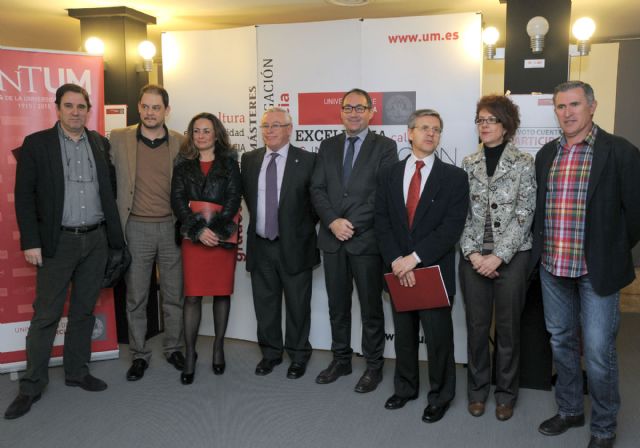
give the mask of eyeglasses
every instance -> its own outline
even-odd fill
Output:
[[[442,128],[434,126],[434,127],[429,126],[425,125],[426,126],[414,127],[410,129],[415,129],[423,133],[433,132],[435,134],[439,134],[442,132]]]
[[[285,128],[291,125],[291,123],[282,124],[278,123],[273,123],[275,124],[261,124],[259,127],[263,130],[272,130],[283,128]]]
[[[356,113],[361,114],[370,109],[370,107],[362,105],[355,105],[357,106],[350,105],[346,105],[341,107],[342,111],[347,114],[351,113],[355,110]]]
[[[493,124],[500,123],[500,119],[496,117],[490,116],[492,117],[484,118],[476,118],[475,121],[474,121],[476,125],[489,124]]]

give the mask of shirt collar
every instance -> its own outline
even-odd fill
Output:
[[[424,162],[425,164],[425,168],[429,169],[433,166],[435,159],[435,152],[428,156],[424,158],[420,159],[417,158],[413,152],[412,152],[410,156],[407,159],[407,165],[411,166],[415,166],[416,161],[420,160]]]
[[[156,148],[168,141],[169,136],[169,132],[167,126],[163,123],[163,128],[165,132],[164,136],[156,139],[152,140],[144,136],[141,132],[141,124],[139,124],[137,128],[136,135],[137,140],[140,141],[147,146],[151,148]]]
[[[265,155],[265,159],[271,156],[269,154],[276,153],[284,159],[287,157],[289,148],[289,142],[282,147],[275,151],[272,150],[265,146],[266,150]]]
[[[584,139],[581,143],[586,143],[589,147],[593,147],[598,131],[599,127],[594,123],[591,129]],[[567,143],[566,136],[562,132],[559,142],[559,147],[566,147]]]
[[[70,137],[65,131],[62,126],[60,122],[58,120],[57,125],[57,127],[59,135],[65,140],[67,140],[76,141]],[[86,131],[84,128],[83,131],[78,141],[82,141],[82,140],[86,139]]]

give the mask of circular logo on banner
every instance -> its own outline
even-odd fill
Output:
[[[92,340],[95,340],[102,339],[104,335],[105,331],[105,326],[101,318],[96,317],[96,318],[92,334]]]
[[[410,116],[414,111],[414,105],[410,98],[402,94],[386,94],[384,101],[384,124],[406,124]]]

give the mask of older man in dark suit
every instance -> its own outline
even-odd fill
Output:
[[[241,164],[244,197],[250,216],[250,222],[247,237],[247,253],[246,266],[251,275],[254,304],[258,326],[257,335],[263,358],[257,366],[255,373],[262,376],[271,373],[274,367],[282,362],[283,351],[287,352],[291,360],[287,375],[291,380],[304,376],[312,348],[309,342],[311,315],[310,305],[312,290],[312,268],[320,262],[317,247],[316,225],[317,219],[312,208],[309,191],[316,155],[289,144],[292,128],[292,120],[287,110],[280,108],[270,108],[263,114],[260,126],[265,147],[243,154]],[[283,346],[281,315],[283,290],[286,309],[286,332]]]
[[[467,175],[462,169],[441,161],[435,154],[443,127],[441,116],[435,110],[423,109],[413,113],[408,122],[408,134],[412,147],[412,153],[407,159],[384,170],[379,179],[376,201],[375,228],[384,260],[403,287],[414,287],[416,283],[414,268],[439,265],[450,302],[455,294],[455,245],[462,234],[469,204],[469,189]],[[421,419],[428,423],[436,422],[444,416],[455,393],[456,378],[455,373],[452,317],[450,307],[423,310],[399,312],[394,308],[396,367],[394,381],[394,393],[385,404],[386,409],[400,409],[410,400],[417,399],[419,390],[418,347],[418,335],[420,322],[424,331],[429,362],[429,384],[428,404]]]
[[[381,295],[382,287],[382,263],[373,228],[376,181],[380,169],[397,161],[397,148],[394,141],[369,130],[368,125],[374,114],[372,100],[368,93],[360,89],[353,89],[345,94],[342,100],[341,118],[345,128],[345,133],[325,140],[321,143],[311,186],[312,201],[321,222],[317,246],[323,251],[325,277],[331,323],[333,360],[328,367],[317,376],[316,382],[320,384],[332,383],[341,376],[351,374],[351,314],[353,283],[355,279],[360,302],[362,325],[362,350],[367,362],[367,368],[355,387],[356,392],[364,393],[373,391],[382,379],[384,340],[384,318]]]
[[[91,106],[87,91],[76,84],[63,84],[56,92],[56,103],[58,122],[53,128],[27,136],[18,155],[15,190],[15,206],[22,247],[26,262],[38,268],[34,312],[27,337],[27,369],[20,381],[20,393],[5,412],[5,419],[14,419],[26,414],[48,384],[48,364],[52,347],[69,288],[72,284],[64,348],[65,385],[100,392],[108,387],[105,382],[89,374],[88,364],[91,353],[91,337],[95,320],[93,313],[103,279],[109,248],[124,248],[124,239],[115,202],[115,180],[109,158],[109,144],[101,135],[84,128]]]

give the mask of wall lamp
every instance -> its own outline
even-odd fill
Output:
[[[155,46],[151,41],[146,40],[141,42],[138,46],[138,52],[143,60],[143,64],[141,68],[136,71],[152,72],[153,64],[153,58],[156,54],[156,50]]]
[[[104,42],[100,38],[96,37],[89,37],[85,42],[84,46],[87,53],[91,55],[103,55],[105,48]]]
[[[584,17],[577,20],[574,24],[572,28],[572,32],[574,36],[577,40],[577,50],[579,55],[582,56],[588,55],[590,51],[590,43],[589,41],[593,34],[596,26],[594,21],[588,17]]]
[[[541,53],[544,48],[544,43],[545,37],[549,30],[549,24],[546,18],[540,16],[536,16],[528,21],[526,28],[527,33],[530,37],[530,45],[531,49],[534,54]]]
[[[488,27],[483,30],[482,35],[482,39],[485,46],[485,55],[487,59],[494,59],[496,55],[496,44],[499,38],[499,31],[494,27]]]

